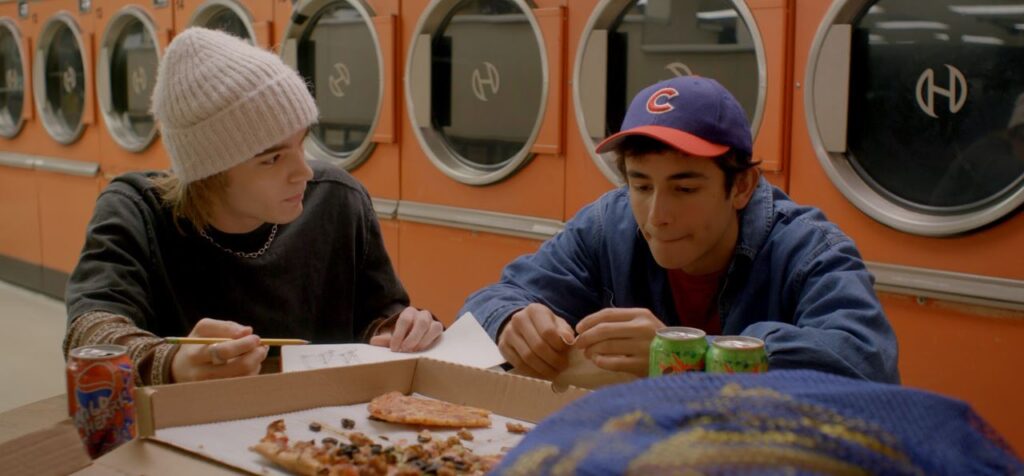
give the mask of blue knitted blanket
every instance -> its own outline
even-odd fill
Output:
[[[604,388],[575,402],[541,422],[506,457],[493,475],[590,475],[623,474],[648,475],[721,474],[1020,475],[1024,475],[1024,466],[993,429],[963,402],[904,387],[850,379],[812,371],[799,370],[737,375],[694,373],[667,376]]]

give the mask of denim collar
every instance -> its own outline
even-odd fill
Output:
[[[740,212],[739,221],[739,235],[735,255],[744,256],[752,261],[756,256],[758,252],[764,245],[774,225],[775,216],[774,209],[773,187],[765,178],[761,177],[748,205]]]

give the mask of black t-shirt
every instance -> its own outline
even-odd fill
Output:
[[[202,317],[236,321],[253,327],[255,333],[265,337],[303,338],[316,342],[357,342],[372,321],[400,312],[410,302],[385,251],[370,197],[362,186],[345,171],[321,162],[310,162],[315,175],[308,183],[299,219],[280,226],[266,253],[256,258],[242,258],[217,247],[188,225],[179,230],[149,179],[161,172],[129,173],[116,178],[99,197],[80,260],[70,277],[66,297],[69,320],[91,311],[103,311],[130,317],[138,326],[160,336],[185,336]],[[210,231],[210,236],[223,247],[244,252],[258,251],[266,242],[273,226],[268,224],[241,236]]]

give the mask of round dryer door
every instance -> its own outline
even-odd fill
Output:
[[[309,0],[296,5],[282,50],[285,61],[297,69],[311,85],[320,113],[320,121],[311,128],[305,149],[311,157],[332,162],[350,170],[356,167],[369,156],[373,148],[372,135],[379,116],[382,100],[383,63],[376,32],[371,21],[372,13],[366,6],[353,0]]]
[[[951,235],[982,227],[1011,213],[1024,203],[1024,66],[1024,6],[1018,1],[994,0],[977,1],[959,0],[883,0],[840,2],[833,7],[817,37],[808,68],[807,115],[821,164],[847,199],[876,220],[904,232],[930,236]]]
[[[246,40],[255,44],[255,32],[253,28],[251,16],[242,5],[233,0],[208,0],[196,9],[187,25],[220,30]]]
[[[131,6],[120,11],[111,19],[103,36],[97,71],[98,92],[104,119],[113,138],[124,149],[137,152],[149,146],[156,134],[155,122],[150,112],[152,94],[156,79],[159,56],[155,27],[144,10]]]
[[[539,27],[528,4],[523,0],[434,0],[419,21],[408,60],[405,82],[409,112],[418,139],[429,157],[440,170],[457,181],[473,185],[488,184],[507,178],[532,157],[531,148],[539,131],[547,98],[547,63]]]
[[[677,76],[697,75],[716,79],[734,94],[747,113],[756,134],[764,106],[766,84],[763,48],[752,15],[743,3],[726,0],[602,0],[594,10],[582,38],[575,64],[574,87],[577,121],[595,162],[610,181],[621,185],[623,179],[614,166],[614,153],[596,154],[593,147],[605,137],[618,132],[631,100],[642,89],[656,82]]]
[[[86,77],[83,59],[83,45],[80,31],[74,20],[69,15],[61,13],[48,20],[42,29],[36,46],[34,76],[34,92],[38,110],[45,128],[54,139],[63,144],[71,144],[79,138],[84,129],[82,121],[86,99]]]
[[[20,34],[14,22],[8,19],[1,19],[0,24],[0,70],[3,74],[2,82],[0,86],[0,136],[10,139],[19,133],[23,124],[24,95],[25,91],[24,79],[25,75],[24,67],[25,63],[22,57]]]

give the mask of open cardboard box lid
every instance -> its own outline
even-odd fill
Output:
[[[588,392],[573,386],[558,392],[552,389],[550,382],[429,359],[417,359],[299,372],[142,388],[135,391],[139,437],[153,436],[158,429],[272,415],[326,406],[349,405],[366,402],[386,392],[418,393],[436,399],[488,409],[497,414],[535,423]],[[95,461],[93,466],[78,474],[191,474],[219,474],[235,470],[195,455],[148,441],[136,440]]]

